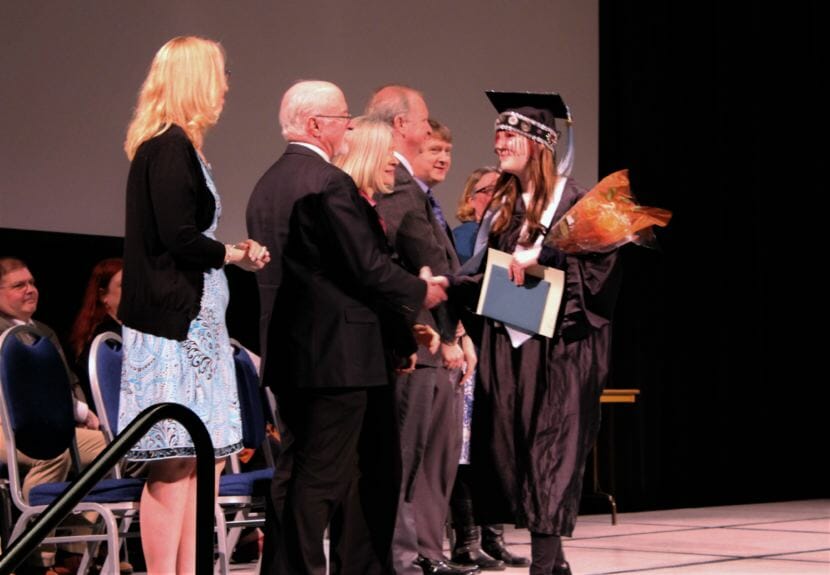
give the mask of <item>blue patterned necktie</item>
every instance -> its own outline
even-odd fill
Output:
[[[431,188],[428,188],[426,192],[429,202],[436,219],[445,231],[449,229],[446,218],[445,218],[440,206],[433,194]]]

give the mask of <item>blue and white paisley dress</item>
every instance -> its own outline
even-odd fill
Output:
[[[199,416],[209,431],[217,458],[239,451],[242,446],[241,421],[233,356],[225,321],[225,314],[229,299],[227,279],[222,269],[211,269],[205,273],[204,286],[199,315],[190,323],[186,341],[172,340],[123,327],[123,357],[118,429],[124,429],[138,414],[149,406],[164,402],[178,403],[187,406]],[[196,456],[189,433],[180,424],[171,420],[165,420],[155,425],[127,454],[129,460],[151,460]],[[213,239],[221,212],[221,203],[208,167],[202,162],[202,168],[208,187],[214,196],[217,208],[213,222],[203,234]]]

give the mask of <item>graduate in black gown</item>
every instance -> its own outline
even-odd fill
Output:
[[[473,415],[471,463],[477,480],[473,488],[478,523],[512,522],[532,532],[532,574],[562,574],[571,573],[562,551],[560,536],[571,536],[578,513],[585,462],[596,437],[600,419],[600,395],[607,379],[610,354],[611,318],[617,291],[619,274],[616,250],[608,253],[572,255],[562,253],[546,241],[546,230],[586,193],[567,175],[572,157],[570,148],[557,168],[555,157],[558,134],[555,128],[555,117],[571,120],[566,106],[558,94],[504,93],[487,92],[499,114],[496,124],[495,149],[502,172],[488,213],[488,246],[514,255],[508,272],[514,283],[523,284],[525,268],[536,263],[565,270],[565,289],[554,334],[552,338],[520,332],[492,319],[484,319]]]

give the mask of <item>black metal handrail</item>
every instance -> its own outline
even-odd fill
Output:
[[[7,550],[0,555],[0,574],[10,574],[70,512],[75,506],[155,423],[163,419],[172,419],[181,423],[190,434],[196,451],[197,492],[196,497],[196,573],[209,573],[213,571],[213,526],[215,478],[214,473],[214,453],[211,438],[201,419],[192,411],[180,404],[162,403],[146,409],[121,433],[114,440],[44,512],[40,514],[28,530],[10,544]]]

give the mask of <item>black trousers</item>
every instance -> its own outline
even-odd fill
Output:
[[[325,528],[331,524],[332,574],[369,573],[388,573],[389,554],[400,475],[400,461],[395,455],[396,439],[390,386],[383,387],[293,390],[278,397],[280,413],[292,437],[290,448],[290,472],[287,478],[278,472],[272,484],[268,557],[264,558],[262,573],[291,574],[325,574],[326,568],[323,540]]]

